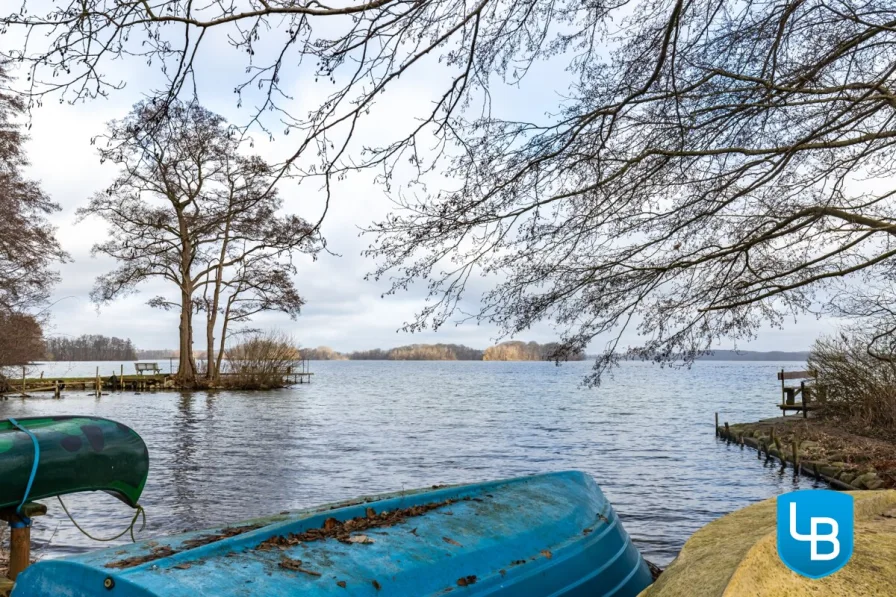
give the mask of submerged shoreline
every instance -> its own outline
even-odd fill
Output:
[[[717,435],[728,442],[758,449],[757,458],[780,460],[782,466],[791,466],[798,472],[829,483],[833,488],[847,490],[876,490],[896,487],[896,443],[845,431],[837,422],[816,418],[806,418],[791,416],[730,425],[726,422],[717,428]]]

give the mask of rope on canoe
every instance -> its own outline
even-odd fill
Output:
[[[37,472],[40,456],[40,450],[39,443],[35,435],[13,418],[8,418],[9,422],[18,429],[26,433],[31,438],[34,449],[34,457],[31,471],[22,500],[16,510],[21,522],[10,522],[9,527],[14,528],[21,528],[32,525],[32,520],[20,512],[27,501]],[[101,538],[93,536],[80,526],[74,519],[65,505],[60,496],[56,495],[58,500],[64,511],[75,527],[90,539],[100,542],[107,542],[115,540],[130,532],[131,542],[136,542],[134,530],[138,518],[143,517],[139,533],[145,529],[146,521],[145,511],[141,505],[137,504],[133,518],[127,528],[120,533],[110,538]]]
[[[138,532],[142,532],[146,525],[146,517],[145,512],[142,506],[137,503],[134,515],[129,525],[120,533],[112,537],[106,538],[95,537],[88,532],[77,523],[62,500],[60,496],[56,496],[65,513],[76,528],[87,537],[95,541],[102,542],[108,542],[113,541],[129,533],[132,542],[136,543],[135,533],[134,528],[139,517],[142,517],[142,521],[141,526]]]
[[[20,519],[20,522],[12,522],[8,525],[12,528],[19,528],[31,526],[32,520],[21,513],[22,508],[27,501],[35,478],[38,467],[40,455],[40,449],[38,441],[35,435],[13,418],[8,419],[13,426],[29,435],[32,441],[34,449],[34,455],[32,467],[30,474],[22,500],[16,510],[16,512]]]

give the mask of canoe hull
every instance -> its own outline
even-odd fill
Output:
[[[125,425],[103,418],[80,416],[23,417],[16,421],[33,433],[39,442],[40,454],[37,471],[28,499],[33,500],[77,492],[102,490],[111,493],[132,507],[136,505],[146,482],[149,464],[148,452],[145,444],[138,434]],[[0,508],[15,506],[21,502],[31,473],[35,452],[31,437],[11,424],[8,420],[0,420],[0,498]]]
[[[595,482],[583,473],[565,472],[503,481],[373,497],[209,530],[58,560],[40,562],[21,574],[12,597],[71,596],[154,597],[263,595],[273,597],[300,595],[491,595],[634,597],[651,583],[650,572]],[[362,530],[324,538],[326,527],[346,528],[353,526]],[[381,518],[395,521],[376,527]]]

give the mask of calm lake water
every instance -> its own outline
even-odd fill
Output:
[[[112,393],[97,398],[84,391],[66,391],[61,402],[47,397],[0,401],[0,418],[63,414],[95,415],[123,422],[141,434],[150,449],[150,477],[142,499],[149,520],[143,538],[214,525],[361,495],[445,483],[462,483],[568,469],[584,470],[598,481],[646,558],[663,565],[670,561],[693,531],[723,514],[783,492],[813,485],[756,459],[756,453],[714,439],[713,412],[732,422],[777,416],[778,385],[775,374],[781,367],[802,368],[802,363],[699,362],[691,370],[671,370],[644,363],[626,363],[598,390],[579,386],[591,363],[571,363],[558,367],[551,363],[354,361],[313,363],[314,383],[272,392]],[[47,500],[51,514],[35,520],[34,535],[38,555],[50,557],[108,546],[91,541],[73,527],[55,500]],[[123,529],[130,519],[130,509],[104,493],[64,497],[75,518],[92,533],[107,537]],[[53,363],[42,366],[47,375],[94,375],[96,363]],[[119,370],[119,363],[100,363],[103,376]]]

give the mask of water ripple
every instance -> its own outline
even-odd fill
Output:
[[[314,383],[269,393],[245,392],[109,394],[97,399],[83,392],[71,392],[61,401],[44,398],[0,402],[0,417],[75,414],[109,417],[131,426],[145,438],[151,454],[150,474],[142,501],[149,517],[146,537],[219,524],[369,493],[509,477],[568,468],[589,472],[602,487],[645,556],[663,565],[671,560],[689,535],[711,520],[745,505],[810,484],[757,459],[755,452],[716,441],[712,429],[714,411],[730,422],[776,416],[778,363],[698,363],[690,370],[671,370],[640,363],[627,363],[598,391],[579,387],[591,363],[571,363],[558,368],[548,363],[439,362],[316,362]],[[51,557],[101,547],[80,534],[51,501],[49,516],[37,519],[33,535],[40,551]],[[97,534],[111,535],[124,527],[131,516],[128,509],[103,493],[66,497],[75,518]],[[60,367],[72,374],[93,375],[95,364],[48,364],[47,377]]]

